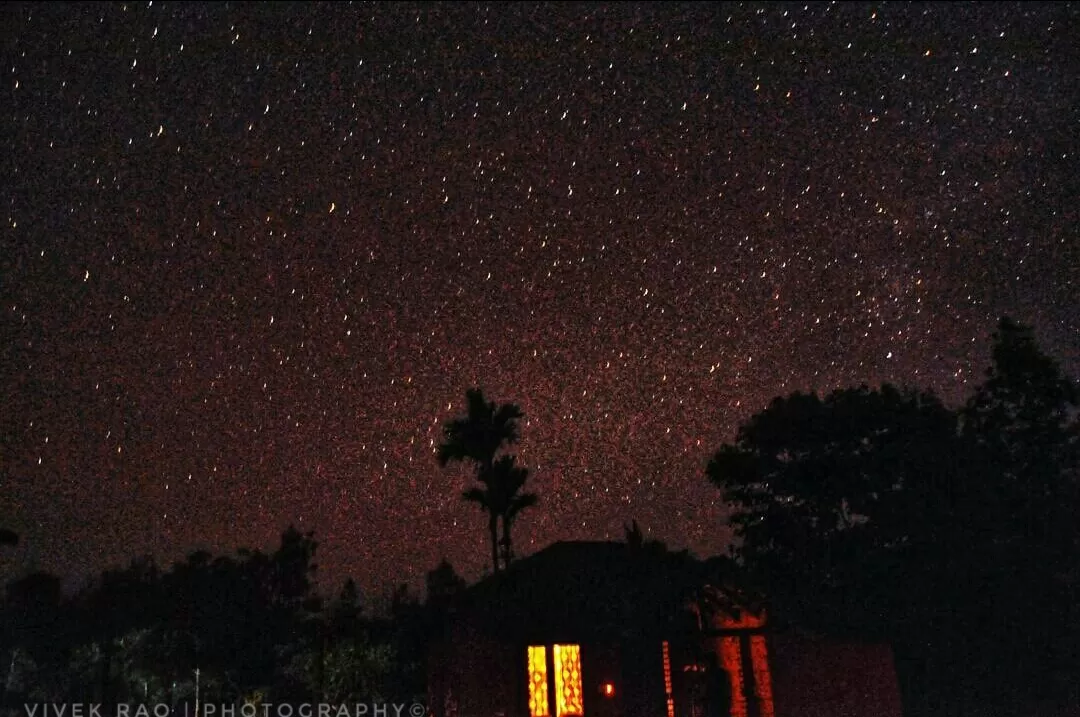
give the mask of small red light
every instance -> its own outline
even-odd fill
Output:
[[[613,697],[615,693],[615,687],[613,683],[609,682],[605,682],[601,684],[600,692],[603,696],[609,698]]]

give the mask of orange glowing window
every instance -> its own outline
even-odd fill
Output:
[[[731,717],[747,717],[747,705],[742,668],[740,642],[738,637],[723,637],[721,643],[721,659],[722,665],[731,678],[731,690],[732,704]]]
[[[758,614],[754,614],[746,610],[741,610],[738,619],[725,615],[722,616],[720,621],[721,625],[724,629],[749,629],[760,628],[765,624],[766,620],[764,612]]]
[[[600,688],[600,691],[603,696],[607,698],[613,698],[615,694],[615,687],[613,683],[609,682],[603,682]]]
[[[671,668],[670,649],[668,641],[662,641],[662,648],[663,671],[667,713],[667,717],[675,717],[672,682],[672,673]]]
[[[547,663],[546,648],[542,646],[529,646],[527,653],[529,709],[530,717],[549,717]]]
[[[582,695],[582,679],[580,653],[580,645],[555,645],[553,650],[554,660],[556,711],[556,717],[561,717],[573,715],[580,716],[584,714]]]
[[[774,711],[773,698],[771,690],[771,676],[769,670],[766,642],[764,636],[756,635],[750,638],[751,661],[755,680],[755,691],[760,707],[761,717],[774,717]]]

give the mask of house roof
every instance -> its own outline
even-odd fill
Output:
[[[511,565],[508,570],[490,576],[467,589],[456,602],[451,620],[464,621],[506,639],[526,641],[537,639],[579,641],[616,638],[625,635],[671,630],[689,591],[703,584],[716,562],[705,563],[684,552],[670,552],[657,544],[631,545],[626,543],[573,541],[556,543]]]

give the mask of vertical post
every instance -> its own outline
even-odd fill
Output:
[[[757,676],[753,668],[751,638],[749,632],[744,632],[739,635],[739,652],[741,663],[741,670],[744,681],[744,692],[746,699],[748,717],[761,717],[761,707],[758,694],[759,690],[757,682]]]
[[[555,646],[553,643],[546,652],[545,658],[548,672],[548,677],[546,686],[548,693],[548,717],[562,717],[558,715],[558,702],[556,669],[558,669],[558,664],[555,658]]]
[[[195,671],[195,717],[200,717],[200,669],[196,666]]]

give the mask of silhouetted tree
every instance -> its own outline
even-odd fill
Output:
[[[499,520],[511,510],[511,500],[524,482],[523,469],[514,467],[512,457],[509,463],[504,462],[496,475],[496,458],[501,449],[516,442],[519,436],[517,421],[524,416],[519,407],[510,403],[498,405],[486,400],[480,389],[470,389],[466,394],[467,403],[466,416],[450,420],[444,427],[444,441],[439,445],[437,457],[440,465],[444,467],[451,461],[468,461],[474,465],[476,478],[482,487],[468,490],[462,495],[465,499],[476,503],[487,512],[493,571],[498,572],[500,568]],[[508,488],[520,479],[517,490],[510,492]],[[513,510],[516,515],[526,505],[521,505]],[[535,501],[535,497],[529,499],[522,496],[522,502]],[[508,537],[504,519],[504,539]]]
[[[84,640],[95,644],[98,675],[96,689],[97,699],[106,706],[114,705],[123,700],[126,677],[123,672],[123,638],[137,630],[152,625],[162,610],[163,595],[160,590],[160,575],[152,559],[143,558],[132,561],[126,568],[106,570],[95,585],[77,599],[83,617]]]
[[[663,541],[646,538],[637,521],[633,520],[630,525],[624,525],[625,541],[635,569],[631,587],[626,592],[624,610],[626,615],[633,615],[638,604],[656,605],[664,624],[676,634],[697,633],[721,614],[737,616],[740,609],[758,610],[761,600],[751,590],[731,557],[718,556],[705,561],[698,560],[688,550],[672,551]],[[629,619],[628,629],[632,632],[636,629]]]
[[[1008,515],[995,516],[1008,530],[997,530],[998,535],[1022,542],[1025,552],[1037,546],[1046,553],[1039,558],[1059,564],[1076,553],[1075,515],[1078,447],[1076,419],[1080,394],[1074,381],[1062,375],[1059,365],[1039,349],[1030,329],[1008,319],[1002,319],[994,336],[993,365],[987,370],[987,378],[963,410],[963,434],[972,442],[981,458],[979,469],[984,480],[993,482],[997,494],[1007,498]]]
[[[374,637],[364,616],[360,592],[353,579],[349,578],[344,583],[337,597],[327,609],[312,615],[310,621],[316,629],[312,636],[313,642],[291,656],[285,672],[289,678],[307,690],[309,696],[322,703],[342,704],[362,700],[385,700],[394,696],[390,686],[396,666],[394,650],[388,638],[381,640]]]
[[[359,590],[353,578],[347,578],[335,602],[331,605],[330,614],[330,621],[334,634],[354,634],[358,627],[363,614],[363,606]]]
[[[461,594],[467,586],[465,579],[458,575],[451,563],[445,557],[436,567],[427,573],[426,577],[427,599],[427,607],[442,610],[451,604],[455,597]]]
[[[497,529],[498,521],[502,522],[502,537],[499,541],[502,566],[508,567],[513,558],[511,535],[512,524],[521,511],[536,504],[538,499],[535,493],[520,493],[528,476],[528,469],[516,466],[514,456],[506,455],[499,457],[495,462],[488,481],[481,487],[472,488],[463,493],[463,498],[467,501],[475,503],[489,515],[489,530]]]
[[[1080,528],[1076,517],[1080,514],[1080,432],[1077,417],[1080,401],[1077,383],[1063,375],[1059,364],[1040,349],[1030,328],[1003,317],[993,337],[992,363],[983,382],[962,410],[962,434],[968,443],[971,466],[969,493],[974,510],[965,512],[968,535],[983,537],[966,541],[966,562],[978,569],[979,596],[971,596],[980,622],[991,620],[1001,626],[990,645],[986,631],[972,624],[969,637],[976,643],[973,652],[982,658],[1005,648],[1017,657],[999,669],[996,682],[1020,681],[1016,688],[1028,692],[1060,691],[1076,678],[1071,673],[1080,667],[1075,651],[1080,625],[1074,615],[1080,575]]]
[[[345,665],[350,661],[342,657],[361,653],[343,649],[346,644],[354,647],[362,643],[362,607],[360,593],[353,578],[347,578],[337,597],[326,610],[308,613],[307,625],[309,645],[301,649],[292,660],[300,663],[300,679],[320,701],[325,701],[328,694],[340,688],[342,677],[331,674],[333,670]]]
[[[270,556],[258,551],[241,550],[235,557],[212,558],[206,553],[193,553],[186,561],[175,566],[163,579],[169,599],[169,628],[183,648],[178,655],[178,673],[185,678],[198,668],[201,674],[221,687],[220,695],[204,690],[204,699],[238,700],[258,691],[269,695],[275,685],[281,687],[280,666],[290,664],[294,656],[314,645],[312,616],[320,607],[314,598],[313,577],[316,567],[313,561],[317,545],[311,533],[302,534],[291,528],[283,533],[280,546]]]
[[[765,589],[780,612],[821,627],[879,633],[900,626],[893,611],[896,573],[904,552],[937,539],[935,527],[949,519],[949,492],[953,475],[951,463],[956,443],[954,416],[932,395],[900,390],[887,385],[875,392],[867,388],[836,390],[824,399],[800,393],[775,400],[740,429],[735,444],[723,446],[707,466],[707,474],[736,508],[730,520],[741,542],[735,555]]]
[[[5,647],[10,651],[3,656],[9,661],[4,663],[4,700],[9,703],[13,701],[56,700],[63,694],[68,650],[71,643],[73,630],[59,578],[47,572],[33,572],[8,584],[0,620],[0,629]],[[13,694],[8,693],[8,682],[15,687]]]
[[[398,583],[392,590],[390,596],[389,604],[390,618],[396,620],[402,620],[411,618],[415,615],[420,603],[413,594],[406,583]]]
[[[392,648],[393,663],[387,686],[390,694],[407,698],[419,698],[426,690],[425,666],[427,655],[428,626],[425,617],[425,607],[410,590],[407,584],[401,583],[394,588],[389,599],[389,643]]]

